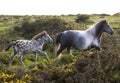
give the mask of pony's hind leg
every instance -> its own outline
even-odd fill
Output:
[[[60,49],[57,51],[57,58],[60,58],[61,57],[61,53],[65,48],[65,47],[61,45]]]
[[[73,58],[73,55],[70,49],[71,49],[71,46],[67,47],[67,51],[69,55],[70,54]]]
[[[9,65],[10,67],[13,61],[14,57],[17,53],[15,50],[11,55]]]

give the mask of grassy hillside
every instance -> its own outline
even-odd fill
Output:
[[[7,82],[10,83],[119,83],[120,81],[120,29],[120,17],[119,13],[112,16],[104,14],[97,15],[99,14],[96,14],[92,15],[86,15],[89,16],[89,19],[81,21],[78,24],[76,21],[78,15],[72,15],[52,16],[4,16],[0,16],[0,67],[0,82],[3,83]],[[107,20],[111,26],[112,28],[113,26],[115,33],[113,38],[109,35],[105,33],[103,34],[101,46],[103,49],[102,51],[98,51],[94,49],[92,49],[88,51],[78,51],[74,49],[72,49],[72,50],[74,57],[69,56],[66,52],[66,49],[62,54],[62,58],[59,60],[55,60],[54,49],[54,45],[56,37],[57,34],[62,31],[70,29],[76,29],[83,30],[88,28],[92,25],[97,22],[101,19],[103,19],[103,18]],[[15,57],[12,66],[9,66],[9,59],[13,49],[11,49],[7,52],[4,51],[4,50],[10,41],[18,39],[30,39],[36,34],[42,31],[46,30],[54,40],[53,44],[45,44],[44,49],[48,54],[50,58],[50,60],[48,63],[45,59],[45,56],[38,56],[38,60],[37,58],[38,63],[36,65],[34,62],[34,56],[31,54],[25,54],[23,57],[24,62],[26,66],[24,67],[23,68],[18,59],[18,56]]]

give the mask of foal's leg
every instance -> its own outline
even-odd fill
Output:
[[[46,59],[49,60],[49,58],[46,52],[41,50],[39,50],[39,53],[46,56]]]
[[[18,55],[19,60],[23,66],[25,66],[22,59],[23,53],[21,52],[19,52],[19,57]]]
[[[37,63],[37,53],[34,53],[34,62]]]
[[[14,57],[17,53],[18,52],[14,51],[11,56],[10,59],[9,65],[11,66],[11,65],[13,61]]]

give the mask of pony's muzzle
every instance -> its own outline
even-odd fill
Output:
[[[112,27],[112,30],[111,35],[115,34],[114,33],[114,29]]]
[[[112,31],[111,30],[110,35],[113,35],[114,33],[114,31]]]

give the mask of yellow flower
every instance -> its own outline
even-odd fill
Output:
[[[25,77],[26,78],[30,79],[32,77],[28,74],[26,74]]]
[[[16,79],[16,83],[27,83],[24,81],[20,80]]]

